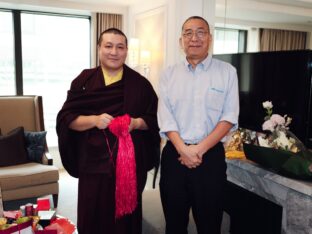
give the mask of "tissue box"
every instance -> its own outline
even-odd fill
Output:
[[[56,211],[38,211],[38,216],[40,217],[39,224],[43,227],[45,227],[49,225],[51,221],[52,220],[56,218]]]

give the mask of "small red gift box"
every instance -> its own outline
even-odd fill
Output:
[[[37,211],[42,210],[50,210],[50,199],[48,198],[38,198],[37,201]]]

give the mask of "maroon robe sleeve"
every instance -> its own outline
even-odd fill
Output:
[[[59,112],[57,116],[56,125],[56,130],[58,137],[58,145],[62,163],[64,167],[71,176],[78,178],[79,174],[78,169],[78,159],[77,148],[75,147],[76,143],[75,136],[75,132],[69,128],[69,124],[76,118],[81,114],[77,112],[76,113],[72,111],[72,107],[69,103],[69,99],[71,99],[70,94],[72,89],[78,89],[79,83],[83,83],[86,78],[86,72],[83,71],[71,84],[71,90],[68,91],[67,99],[64,104],[62,108]]]

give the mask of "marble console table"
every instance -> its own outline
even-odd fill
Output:
[[[312,182],[291,179],[281,176],[263,168],[254,162],[247,160],[226,160],[227,164],[227,171],[228,181],[229,181],[272,202],[279,205],[283,208],[282,221],[282,234],[312,234]]]

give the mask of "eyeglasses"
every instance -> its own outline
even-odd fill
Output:
[[[194,34],[195,34],[197,38],[202,39],[205,37],[208,32],[207,31],[199,30],[197,31],[187,31],[182,34],[183,36],[184,37],[188,39],[189,39],[193,38]]]

